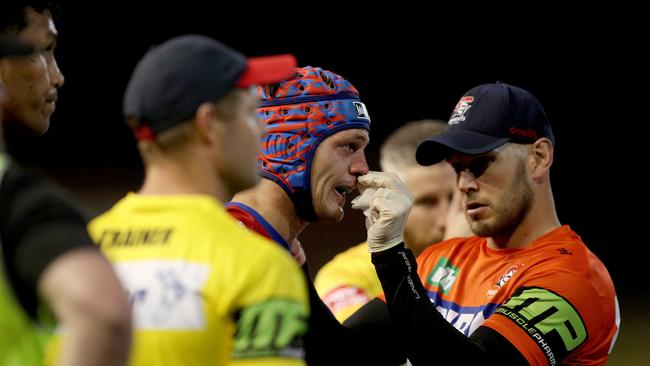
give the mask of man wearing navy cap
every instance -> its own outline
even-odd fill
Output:
[[[296,60],[291,54],[248,59],[238,52],[210,38],[197,35],[188,35],[173,38],[149,50],[138,63],[128,84],[124,99],[124,114],[136,137],[145,169],[144,183],[137,193],[130,193],[105,213],[91,222],[88,230],[113,264],[129,294],[133,306],[135,334],[131,365],[220,365],[241,362],[251,365],[303,365],[303,338],[309,313],[305,280],[291,256],[272,242],[249,232],[228,215],[223,205],[235,192],[252,187],[260,180],[256,170],[258,146],[263,130],[256,112],[259,100],[254,85],[276,82],[292,76]]]
[[[403,350],[413,365],[431,364],[532,365],[578,364],[601,365],[605,363],[616,339],[620,321],[614,286],[605,266],[568,226],[560,224],[555,208],[549,174],[553,160],[555,140],[546,114],[537,99],[525,90],[502,83],[481,85],[470,90],[461,98],[453,112],[445,132],[422,143],[415,154],[421,165],[430,165],[445,159],[455,170],[465,216],[475,236],[451,239],[428,248],[416,260],[410,250],[403,247],[402,229],[413,200],[395,175],[372,172],[359,178],[360,189],[365,190],[353,206],[367,211],[369,219],[368,240],[373,262],[381,281],[391,319],[404,343]],[[352,318],[364,315],[364,307]]]

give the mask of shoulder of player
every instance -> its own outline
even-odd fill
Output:
[[[232,253],[237,257],[229,259],[231,263],[240,263],[235,266],[236,278],[244,276],[248,278],[247,282],[257,288],[263,287],[270,291],[286,297],[298,296],[306,301],[307,290],[305,275],[288,251],[269,239],[253,234],[242,247],[238,246]]]
[[[376,277],[376,274],[374,266],[371,261],[370,254],[368,250],[368,246],[366,242],[356,245],[337,255],[329,262],[324,265],[321,271],[330,275],[339,277],[352,275],[358,278],[372,278]]]
[[[370,255],[368,251],[367,243],[365,242],[352,247],[337,255],[320,269],[314,282],[322,288],[324,283],[336,283],[337,286],[343,283],[358,286],[365,282],[372,281],[377,275],[370,259]]]
[[[595,266],[599,267],[604,265],[600,261],[587,247],[580,239],[577,235],[546,241],[536,244],[530,253],[534,253],[532,256],[532,261],[537,266],[549,268],[559,268],[583,275],[587,275],[590,270]]]
[[[245,256],[250,256],[251,260],[262,262],[278,260],[284,262],[295,262],[288,251],[277,243],[263,236],[253,232],[246,228],[242,227],[240,229],[242,229],[231,233],[227,241],[235,244],[235,250]]]
[[[523,283],[532,284],[556,291],[564,296],[572,298],[595,299],[613,299],[615,292],[612,280],[605,266],[586,246],[576,234],[574,238],[570,236],[565,239],[553,240],[544,243],[535,250],[535,254],[526,261],[526,268],[522,273]]]
[[[81,213],[80,206],[75,204],[72,196],[63,189],[53,182],[29,170],[24,169],[16,164],[12,164],[3,177],[0,191],[3,201],[3,206],[13,210],[15,209],[29,217],[34,213],[43,214],[51,213],[55,215],[63,215],[68,212],[78,215]],[[53,209],[57,212],[47,211]],[[8,202],[12,203],[5,205]]]
[[[368,244],[365,242],[347,249],[344,251],[336,255],[328,264],[330,264],[334,267],[346,267],[352,262],[360,264],[363,263],[367,263],[371,265],[370,254],[368,248]]]

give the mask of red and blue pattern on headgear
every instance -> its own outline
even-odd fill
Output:
[[[370,119],[365,106],[360,100],[358,92],[352,84],[337,74],[315,67],[297,68],[295,76],[277,84],[259,88],[261,95],[259,114],[264,123],[267,134],[263,137],[259,158],[259,168],[262,176],[275,181],[286,191],[296,207],[297,214],[305,220],[313,221],[317,220],[313,206],[311,192],[311,164],[318,145],[327,137],[342,130],[356,128],[370,130]]]

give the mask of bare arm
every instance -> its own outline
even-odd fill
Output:
[[[57,258],[46,267],[38,282],[38,289],[41,296],[47,301],[65,332],[64,342],[58,364],[67,366],[78,365],[124,365],[127,361],[131,338],[131,321],[130,308],[126,295],[108,261],[94,248],[83,248],[70,251]]]

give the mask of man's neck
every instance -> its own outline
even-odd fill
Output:
[[[231,196],[217,174],[210,174],[214,169],[206,159],[203,159],[199,156],[185,157],[161,158],[147,164],[145,168],[145,181],[138,193],[145,195],[182,195],[195,194],[208,195],[212,196],[223,203],[229,200]]]
[[[233,197],[232,201],[242,203],[252,208],[269,222],[270,225],[290,244],[309,223],[298,217],[293,203],[285,191],[276,183],[263,177],[258,184],[251,189],[238,193]]]
[[[551,190],[549,189],[538,195],[530,211],[513,232],[508,235],[496,236],[488,238],[488,246],[497,249],[516,249],[523,248],[528,246],[537,239],[561,226],[560,222],[557,215]]]

